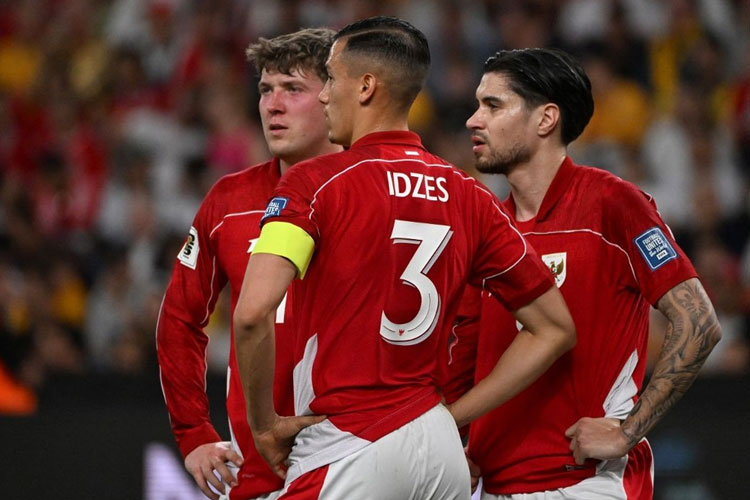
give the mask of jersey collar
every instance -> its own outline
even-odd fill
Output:
[[[420,148],[424,149],[420,138],[416,133],[409,131],[385,131],[383,132],[373,132],[365,135],[353,143],[349,149],[372,145],[393,144],[401,144]]]
[[[536,222],[545,220],[560,199],[567,190],[572,180],[576,166],[568,156],[566,156],[559,168],[543,199],[539,210],[536,216],[532,220]],[[505,202],[506,207],[515,220],[516,216],[516,208],[512,193]]]

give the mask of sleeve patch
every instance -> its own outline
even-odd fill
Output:
[[[273,197],[269,202],[267,206],[264,214],[261,220],[261,223],[268,218],[272,217],[276,217],[281,215],[281,211],[285,208],[288,202],[288,198],[284,197]]]
[[[190,227],[189,233],[183,246],[178,255],[178,260],[184,265],[194,270],[196,269],[198,255],[199,253],[199,243],[197,230],[193,227]]]
[[[655,227],[648,230],[636,238],[634,241],[644,259],[647,263],[652,271],[657,269],[667,262],[678,257],[677,253],[667,238],[659,227]]]

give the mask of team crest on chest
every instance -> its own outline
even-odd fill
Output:
[[[542,260],[550,270],[555,279],[555,283],[558,288],[562,286],[566,278],[567,272],[567,265],[566,258],[567,252],[563,252],[559,253],[547,254],[541,256]]]

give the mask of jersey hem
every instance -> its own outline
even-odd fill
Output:
[[[527,494],[535,493],[562,488],[567,488],[575,485],[586,479],[596,475],[596,468],[588,468],[580,471],[572,471],[566,477],[554,480],[550,479],[542,479],[535,481],[527,479],[520,481],[504,481],[500,480],[494,481],[485,477],[482,478],[484,491],[494,495],[504,495]]]

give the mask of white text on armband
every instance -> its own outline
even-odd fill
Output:
[[[397,197],[405,197],[409,196],[416,198],[444,202],[448,201],[449,195],[446,189],[446,179],[443,177],[434,177],[418,173],[412,172],[408,174],[399,172],[386,171],[388,183],[389,195]]]

